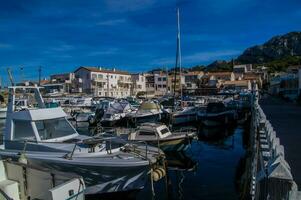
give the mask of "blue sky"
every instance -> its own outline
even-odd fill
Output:
[[[135,72],[140,72],[156,67],[173,67],[175,62],[176,38],[176,7],[180,7],[181,11],[182,57],[183,66],[191,66],[199,64],[208,64],[217,59],[230,59],[240,54],[245,48],[262,43],[273,36],[293,31],[301,31],[301,0],[194,0],[95,0],[83,1],[75,0],[46,1],[38,0],[28,0],[24,1],[14,0],[7,1],[1,0],[0,13],[0,74],[5,83],[7,79],[6,67],[11,67],[16,80],[21,79],[20,67],[24,67],[24,79],[37,79],[37,67],[42,66],[43,77],[47,77],[49,74],[72,71],[77,67],[82,65],[115,67],[119,69]]]

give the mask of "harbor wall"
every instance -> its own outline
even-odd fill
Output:
[[[289,164],[285,159],[285,147],[281,143],[275,130],[258,103],[258,95],[254,95],[250,128],[250,145],[249,150],[250,154],[248,159],[250,164],[247,167],[246,171],[249,188],[248,198],[253,200],[272,199],[285,199],[290,200],[301,199],[301,192],[298,191],[298,187],[294,180]]]

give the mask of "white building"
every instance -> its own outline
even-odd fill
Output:
[[[75,70],[75,75],[82,79],[83,91],[88,94],[91,94],[95,96],[102,96],[119,97],[117,98],[130,96],[130,93],[132,84],[131,75],[127,72],[116,70],[115,68],[111,70],[94,67],[84,67],[82,66]]]
[[[77,77],[76,77],[74,73],[65,73],[61,74],[55,74],[50,76],[50,83],[44,86],[46,90],[48,88],[47,92],[55,91],[63,93],[81,93],[82,91],[82,79]]]
[[[131,94],[132,96],[136,96],[139,92],[146,92],[146,84],[145,75],[140,73],[136,74],[131,74],[132,86],[132,90]]]
[[[196,89],[197,87],[198,82],[199,82],[204,74],[204,72],[202,71],[191,71],[193,72],[189,72],[185,74],[183,74],[185,82],[185,88],[188,89]]]
[[[146,89],[147,95],[152,96],[161,96],[167,93],[168,92],[167,83],[167,76],[165,73],[161,72],[153,72],[155,73],[150,73],[145,75],[146,81]]]

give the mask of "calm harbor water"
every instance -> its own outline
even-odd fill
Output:
[[[192,142],[191,147],[184,152],[178,152],[167,154],[169,168],[168,173],[168,181],[167,185],[165,179],[155,183],[155,195],[154,199],[204,199],[209,200],[218,199],[238,199],[238,195],[236,190],[235,181],[236,170],[240,160],[244,156],[245,152],[243,145],[243,135],[245,131],[242,125],[230,129],[222,127],[220,128],[203,128],[199,129],[199,139]],[[135,199],[140,200],[153,199],[150,184],[147,184],[145,189],[134,194],[122,194],[122,199]],[[88,128],[80,128],[78,132],[85,134],[89,134]],[[4,127],[4,121],[0,120],[0,132],[3,133]],[[104,198],[116,199],[121,197],[111,196]],[[103,195],[102,197],[95,197],[92,199],[104,199]]]

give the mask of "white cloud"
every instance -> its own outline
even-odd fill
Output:
[[[199,52],[191,55],[185,56],[183,56],[182,61],[184,63],[204,62],[210,61],[223,58],[224,57],[231,56],[235,56],[240,55],[238,54],[242,52],[241,51],[235,50],[225,50],[223,51],[204,52]]]
[[[242,52],[238,50],[221,50],[223,51],[218,51],[202,52],[198,52],[190,55],[182,56],[182,65],[184,66],[190,64],[194,64],[203,62],[207,62],[216,60],[221,59],[226,59],[225,57],[233,56],[234,57],[240,54]],[[174,65],[175,63],[175,58],[169,57],[170,58],[165,58],[157,59],[152,61],[152,64],[163,65]]]
[[[106,0],[105,2],[107,6],[108,9],[113,12],[123,12],[132,11],[143,10],[143,9],[151,7],[155,2],[154,0]]]
[[[0,43],[0,49],[8,49],[13,47],[13,45],[4,43]]]
[[[124,19],[113,19],[111,20],[102,21],[97,23],[96,24],[96,25],[103,26],[112,26],[121,24],[126,22],[126,20]]]
[[[119,52],[119,49],[117,48],[109,48],[105,50],[95,51],[93,51],[88,53],[87,56],[96,56],[107,55],[111,55],[115,54]]]

